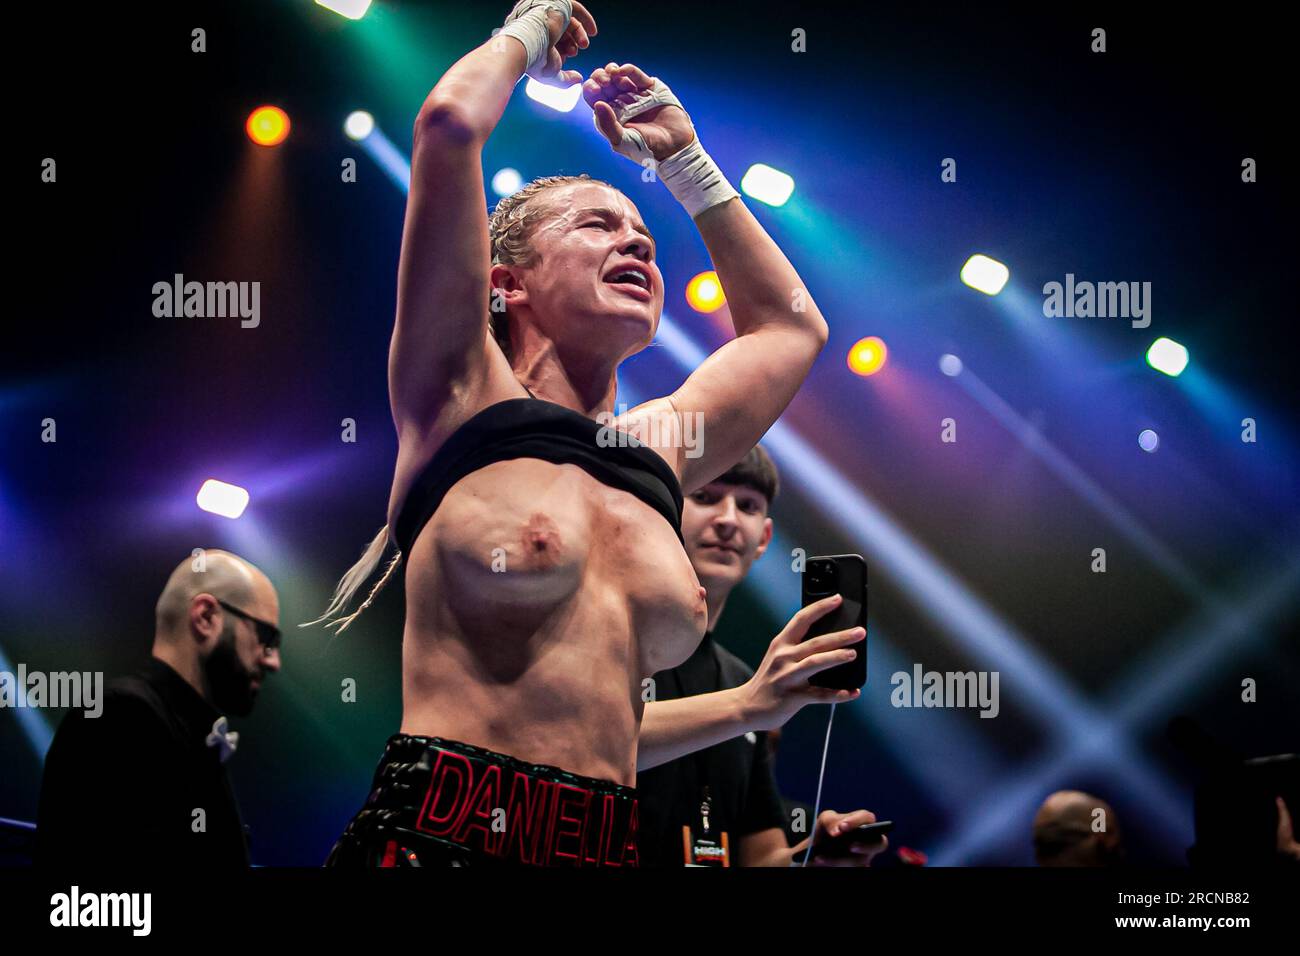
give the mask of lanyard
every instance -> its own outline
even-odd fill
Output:
[[[703,750],[694,750],[683,761],[687,779],[686,793],[690,794],[691,799],[700,801],[697,807],[702,834],[711,836],[716,827],[716,815],[714,811],[714,797],[710,789]],[[684,687],[679,674],[674,672],[674,691],[680,698],[698,693],[717,692],[721,683],[721,667],[716,655],[709,652],[705,669],[708,675],[708,686],[703,690],[696,688],[690,692]],[[707,633],[703,641],[712,641]]]

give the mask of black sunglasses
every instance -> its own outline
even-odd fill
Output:
[[[259,641],[266,649],[274,649],[280,647],[281,635],[279,628],[267,622],[253,616],[221,599],[217,599],[219,604],[228,611],[251,622],[255,627]]]

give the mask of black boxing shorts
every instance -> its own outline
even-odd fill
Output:
[[[552,766],[529,764],[512,757],[453,740],[397,734],[390,738],[376,771],[369,799],[345,829],[325,862],[327,866],[362,867],[445,866],[638,867],[636,790],[608,781],[580,776]]]

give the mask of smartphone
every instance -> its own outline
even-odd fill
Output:
[[[835,837],[824,838],[813,844],[811,855],[814,859],[821,856],[834,857],[850,856],[850,845],[861,843],[866,844],[880,841],[893,827],[893,821],[880,821],[870,824],[866,824]]]
[[[802,576],[802,606],[807,606],[837,593],[844,597],[840,606],[813,623],[803,640],[859,626],[867,628],[867,567],[862,555],[851,554],[808,557]],[[818,673],[809,679],[809,683],[819,687],[850,690],[861,688],[867,681],[866,638],[853,646],[855,659]]]

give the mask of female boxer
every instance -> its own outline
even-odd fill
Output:
[[[725,471],[755,444],[792,399],[828,336],[827,325],[792,267],[703,149],[687,114],[664,84],[631,65],[607,64],[582,84],[597,127],[617,151],[652,170],[691,215],[725,288],[736,335],[694,370],[678,390],[613,418],[614,427],[644,442],[612,441],[609,427],[620,363],[652,342],[665,298],[654,240],[628,196],[587,176],[539,179],[501,202],[487,219],[481,153],[522,74],[577,83],[582,75],[560,68],[598,32],[594,19],[577,0],[520,0],[498,35],[455,62],[429,94],[415,122],[411,185],[399,265],[397,317],[390,350],[389,387],[399,446],[386,526],[341,583],[323,620],[340,611],[378,565],[391,537],[400,550],[361,609],[400,566],[406,587],[401,732],[390,740],[368,802],[342,835],[329,860],[338,865],[514,864],[636,866],[636,744],[646,676],[684,661],[701,640],[708,614],[703,591],[680,540],[681,497]]]

